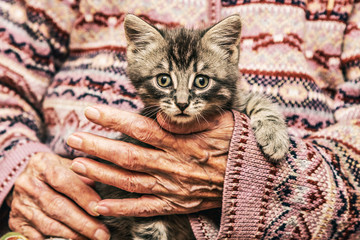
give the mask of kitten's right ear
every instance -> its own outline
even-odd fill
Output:
[[[129,47],[136,50],[142,50],[151,48],[152,45],[158,44],[164,40],[158,29],[136,16],[131,14],[127,14],[124,21],[124,25],[125,33]]]
[[[233,15],[224,19],[218,23],[208,29],[205,33],[202,39],[203,44],[207,45],[214,50],[218,52],[219,50],[224,52],[226,57],[234,61],[238,61],[239,53],[239,49],[241,30],[241,19],[239,15]]]

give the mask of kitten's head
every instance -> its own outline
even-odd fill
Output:
[[[231,16],[205,30],[191,30],[182,28],[174,29],[159,29],[147,23],[134,15],[127,15],[124,22],[125,31],[128,43],[127,54],[128,67],[127,71],[130,79],[137,90],[145,105],[145,112],[149,115],[160,110],[174,122],[185,123],[223,111],[232,107],[236,92],[236,84],[238,77],[239,48],[241,27],[240,17],[236,15]]]

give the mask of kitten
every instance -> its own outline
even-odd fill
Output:
[[[127,71],[128,75],[145,105],[142,115],[156,118],[156,113],[161,111],[170,119],[181,124],[203,119],[215,114],[220,114],[225,110],[235,109],[248,115],[258,143],[265,155],[267,155],[270,161],[277,162],[285,157],[288,151],[289,141],[286,126],[281,113],[277,110],[277,106],[264,96],[243,91],[238,86],[239,72],[238,68],[241,25],[240,17],[236,15],[230,16],[206,30],[191,30],[183,28],[171,29],[159,29],[147,23],[134,15],[126,15],[124,25],[126,36],[128,42],[127,55],[128,66]],[[194,239],[191,229],[186,217],[181,215],[144,218],[128,218],[102,217],[112,233],[112,239]],[[99,184],[98,189],[102,198],[125,198],[137,196],[137,194],[129,193],[113,187]],[[132,139],[131,142],[142,144]]]

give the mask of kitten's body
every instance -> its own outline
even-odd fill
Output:
[[[264,153],[268,156],[271,161],[278,161],[286,156],[289,144],[286,126],[282,116],[272,102],[263,96],[244,92],[238,85],[239,72],[238,67],[241,22],[239,16],[230,16],[207,30],[191,30],[182,28],[170,30],[160,30],[132,15],[128,15],[124,23],[128,44],[127,56],[129,77],[136,88],[145,105],[142,115],[156,118],[156,113],[160,111],[172,120],[179,123],[185,123],[219,114],[225,110],[235,109],[248,115],[257,140]],[[185,216],[161,216],[149,218],[127,218],[103,217],[104,221],[109,227],[112,233],[112,239],[173,239],[178,240],[194,238],[187,220]],[[140,195],[125,192],[113,187],[100,184],[96,187],[103,198],[122,198],[135,197]],[[143,144],[132,139],[131,142],[138,144]]]

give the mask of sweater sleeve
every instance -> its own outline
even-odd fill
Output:
[[[360,156],[360,120],[353,120],[345,124],[339,123],[318,132],[305,139],[291,137],[291,147],[287,159],[279,165],[273,165],[264,158],[256,143],[252,130],[249,130],[249,119],[244,115],[234,112],[235,126],[230,148],[224,186],[220,228],[214,217],[204,213],[194,214],[190,218],[193,229],[197,239],[352,239],[360,234],[360,225],[359,218],[360,204],[359,200],[360,190],[359,172]]]
[[[16,178],[24,168],[30,155],[37,152],[49,152],[49,148],[41,142],[44,131],[41,110],[42,99],[53,76],[66,56],[72,17],[75,13],[71,5],[57,0],[51,1],[40,0],[16,1],[10,1],[0,0],[0,133],[0,206],[10,190]]]
[[[335,107],[334,114],[336,121],[347,121],[351,119],[360,119],[360,43],[360,1],[355,1],[352,12],[347,23],[344,34],[343,49],[341,56],[341,63],[345,77],[345,82],[337,86],[335,98]]]

